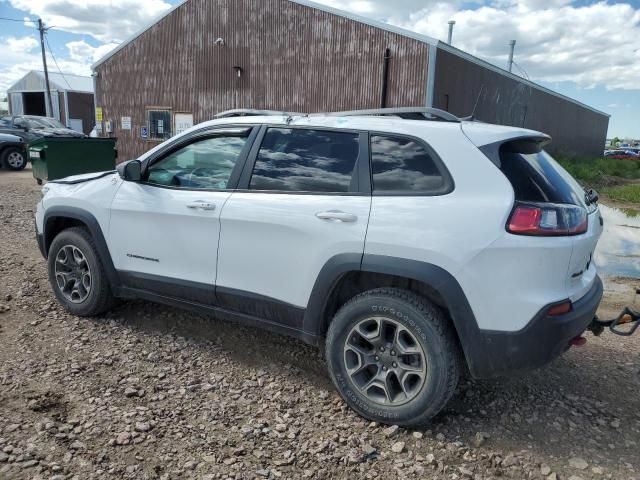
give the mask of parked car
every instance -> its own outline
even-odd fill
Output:
[[[591,325],[603,291],[592,256],[604,226],[593,193],[587,193],[543,148],[551,137],[532,130],[462,121],[445,112],[428,109],[397,109],[317,115],[269,114],[236,111],[194,127],[110,172],[77,176],[47,184],[36,212],[37,242],[48,263],[49,281],[57,300],[72,314],[91,317],[109,311],[116,298],[139,298],[190,309],[288,334],[324,349],[331,378],[345,401],[363,417],[379,422],[415,427],[440,412],[453,394],[463,369],[474,378],[486,378],[544,365],[574,344],[583,344],[582,333]]]
[[[16,171],[24,169],[26,166],[28,161],[27,144],[20,137],[13,135],[0,133],[0,166],[12,170]]]
[[[609,150],[604,153],[605,157],[616,159],[640,159],[640,154],[630,149],[624,149],[626,150],[619,149],[614,150]]]
[[[84,134],[68,128],[56,119],[47,117],[22,115],[20,116],[7,116],[0,118],[0,133],[7,133],[19,136],[29,143],[39,138],[51,136],[74,137],[87,137]]]

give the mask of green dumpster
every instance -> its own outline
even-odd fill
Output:
[[[116,138],[82,138],[60,137],[46,137],[33,141],[29,147],[29,158],[32,164],[33,177],[41,184],[45,180],[54,180],[74,175],[114,170],[117,156]]]

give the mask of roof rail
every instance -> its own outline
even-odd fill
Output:
[[[299,113],[280,111],[270,110],[248,109],[233,109],[231,110],[224,111],[215,115],[214,118],[224,118],[244,116],[287,116],[304,115],[306,114]]]
[[[394,116],[405,119],[424,120],[434,120],[452,122],[461,122],[460,118],[446,111],[434,108],[426,107],[399,107],[395,108],[384,108],[335,112],[317,113],[309,115],[311,116]]]
[[[396,108],[383,108],[333,112],[319,112],[310,114],[294,112],[252,109],[235,109],[224,111],[215,115],[215,118],[225,118],[247,116],[283,116],[287,117],[300,116],[311,116],[315,117],[322,116],[393,116],[404,119],[421,120],[430,120],[452,122],[460,122],[461,119],[446,111],[434,108],[424,107],[398,107]]]

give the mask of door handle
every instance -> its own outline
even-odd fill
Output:
[[[210,211],[215,210],[216,206],[215,204],[210,203],[202,201],[196,201],[185,205],[190,209],[195,209],[206,210]]]
[[[358,217],[356,215],[336,210],[329,210],[331,211],[320,212],[316,213],[316,217],[322,220],[332,221],[344,223],[352,223],[356,221]]]

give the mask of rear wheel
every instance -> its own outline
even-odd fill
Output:
[[[102,263],[92,238],[87,229],[75,227],[63,231],[54,238],[48,253],[48,269],[49,281],[56,297],[66,310],[73,314],[81,316],[93,316],[101,314],[108,310],[113,305],[114,301]]]
[[[24,169],[27,164],[27,159],[24,151],[14,147],[11,147],[4,151],[3,160],[3,165],[7,168],[14,171],[18,171]]]
[[[362,416],[370,420],[410,427],[424,424],[444,407],[455,391],[459,377],[459,354],[454,332],[445,316],[427,301],[411,292],[392,288],[383,288],[366,292],[355,297],[342,307],[333,319],[327,335],[326,354],[330,374],[338,390],[347,403]]]

